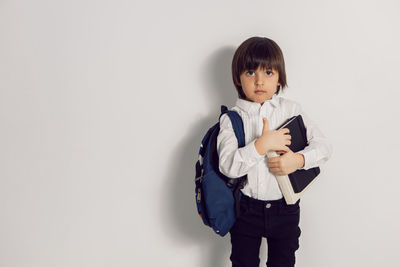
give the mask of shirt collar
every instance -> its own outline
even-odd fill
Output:
[[[260,108],[265,109],[265,107],[269,104],[270,104],[274,107],[278,107],[279,105],[279,100],[277,95],[275,93],[270,100],[268,100],[264,101],[262,107],[260,103],[254,102],[247,100],[239,98],[238,98],[236,102],[236,106],[237,106],[246,112],[251,113],[258,113],[260,109]]]

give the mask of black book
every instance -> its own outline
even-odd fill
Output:
[[[297,152],[304,149],[308,144],[305,126],[301,115],[297,115],[290,118],[281,126],[277,129],[286,128],[290,129],[291,141],[291,145],[287,146],[294,152]],[[317,177],[320,172],[320,167],[314,167],[307,170],[301,169],[294,172],[288,175],[290,182],[295,193],[299,193]]]

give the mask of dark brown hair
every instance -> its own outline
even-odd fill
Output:
[[[275,94],[278,94],[281,88],[284,89],[287,85],[284,59],[282,52],[279,46],[272,40],[268,38],[255,36],[257,37],[252,37],[244,41],[236,50],[232,62],[232,76],[234,84],[238,93],[239,98],[246,99],[246,97],[240,84],[240,75],[247,70],[255,70],[261,65],[262,68],[274,69],[278,71],[280,86],[278,86]]]

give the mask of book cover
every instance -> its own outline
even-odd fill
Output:
[[[294,152],[297,152],[304,149],[308,145],[306,131],[303,120],[301,115],[291,117],[284,124],[276,129],[287,128],[290,130],[291,140],[291,145],[287,146]],[[314,178],[320,173],[319,167],[315,167],[307,170],[301,169],[294,172],[288,175],[294,192],[297,193],[301,192],[307,185],[311,183]]]
[[[284,197],[287,204],[295,204],[309,187],[315,182],[316,178],[320,172],[319,167],[315,167],[307,170],[301,169],[294,172],[288,175],[275,175],[281,191]],[[297,152],[304,149],[308,144],[305,126],[301,115],[297,115],[290,118],[277,129],[286,128],[290,129],[291,141],[291,145],[287,146],[294,152]],[[267,157],[275,157],[279,156],[275,151],[271,151],[267,153]]]

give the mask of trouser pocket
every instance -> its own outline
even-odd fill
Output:
[[[279,210],[279,214],[283,215],[285,214],[290,215],[299,214],[300,212],[300,206],[298,201],[296,204],[288,205],[285,203],[282,204]]]

